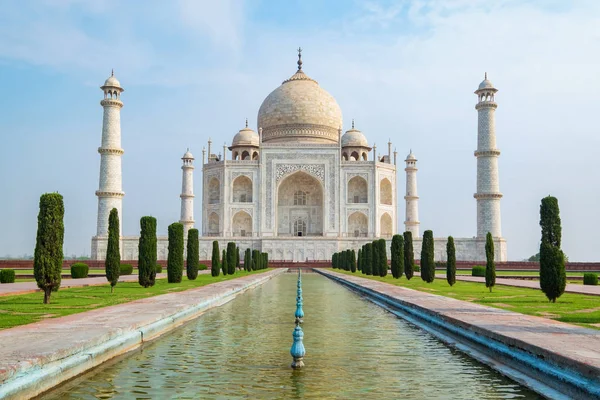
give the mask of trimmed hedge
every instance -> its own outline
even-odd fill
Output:
[[[162,271],[163,267],[159,264],[156,264],[155,267],[155,272],[158,273],[162,273]]]
[[[114,207],[110,212],[109,216],[108,237],[108,241],[105,262],[105,272],[107,281],[111,284],[111,294],[114,290],[114,286],[118,283],[120,272],[120,234],[118,210]]]
[[[129,275],[133,273],[133,266],[130,264],[120,264],[120,275]]]
[[[145,216],[140,219],[140,226],[141,230],[139,240],[138,249],[138,283],[145,288],[154,286],[156,277],[157,247],[156,227],[157,223],[156,218],[149,216]]]
[[[209,269],[208,268],[208,266],[204,264],[199,264],[198,270],[200,271],[205,270]]]
[[[176,222],[168,225],[168,246],[167,269],[167,275],[168,283],[181,283],[183,274],[184,262],[184,228],[182,223]]]
[[[1,270],[0,271],[0,283],[14,283],[15,281],[15,271],[12,269],[3,269]]]
[[[472,269],[472,276],[481,277],[485,277],[486,273],[486,267],[482,266],[474,266]]]
[[[194,280],[197,278],[199,267],[199,233],[197,229],[191,229],[188,231],[187,248],[186,273],[188,280]]]
[[[89,269],[88,265],[84,263],[74,263],[71,267],[71,276],[73,279],[77,279],[84,278],[88,277]]]
[[[585,273],[583,279],[583,284],[586,285],[598,285],[598,275],[594,273]]]

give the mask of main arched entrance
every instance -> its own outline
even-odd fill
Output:
[[[277,236],[323,236],[323,191],[321,183],[315,178],[305,172],[299,171],[285,178],[280,184],[277,191]]]

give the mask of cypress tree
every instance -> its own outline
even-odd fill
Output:
[[[365,263],[366,257],[366,245],[364,245],[362,246],[361,257],[361,270],[362,274],[366,274],[366,261]]]
[[[378,253],[379,257],[379,271],[380,277],[384,277],[387,276],[388,268],[387,247],[386,240],[384,239],[379,239],[378,243],[379,245]]]
[[[354,249],[353,249],[351,250],[350,251],[350,269],[352,273],[355,273],[357,268],[356,261],[356,254]]]
[[[221,271],[223,275],[227,275],[229,270],[227,262],[227,256],[226,249],[223,249],[222,252],[221,267]]]
[[[199,233],[198,229],[191,229],[188,231],[187,248],[187,252],[186,275],[189,280],[194,280],[198,277],[199,261]]]
[[[485,247],[486,255],[486,268],[485,275],[486,287],[488,287],[491,293],[496,280],[495,264],[494,259],[494,245],[492,236],[489,231],[486,236],[486,243]]]
[[[236,269],[241,269],[240,264],[240,251],[239,247],[236,247]]]
[[[379,276],[379,248],[378,241],[376,240],[371,243],[371,258],[370,262],[372,267],[372,275],[375,276]]]
[[[403,276],[404,268],[404,239],[402,235],[397,234],[392,237],[391,252],[391,268],[392,276],[397,279]]]
[[[368,275],[373,275],[373,268],[372,264],[373,252],[373,247],[372,243],[367,243],[365,246],[364,262],[364,266],[363,269],[365,270],[365,274]]]
[[[226,255],[227,257],[227,274],[231,275],[235,273],[236,261],[236,246],[234,242],[229,242],[227,245]]]
[[[114,290],[114,287],[118,281],[120,273],[120,233],[118,211],[115,207],[110,212],[109,217],[107,249],[105,263],[105,271],[107,280],[110,282],[111,290],[111,294]]]
[[[220,251],[218,241],[213,241],[213,246],[211,262],[211,274],[214,278],[215,277],[219,276],[220,272],[220,264],[219,259]]]
[[[51,291],[57,291],[61,283],[61,279],[63,256],[64,226],[64,208],[63,197],[57,193],[45,193],[40,198],[39,205],[38,224],[36,240],[36,245],[34,253],[34,274],[38,287],[44,291],[44,304],[50,304]]]
[[[244,270],[249,272],[250,270],[251,272],[251,249],[249,248],[247,248],[244,254]]]
[[[404,272],[408,280],[412,278],[414,274],[414,252],[412,238],[412,232],[407,231],[403,233],[404,239]]]
[[[542,290],[550,301],[554,303],[564,292],[566,284],[565,259],[564,254],[561,249],[561,240],[562,232],[558,201],[555,197],[549,196],[542,199],[540,209],[541,242],[540,247],[540,285]]]
[[[423,238],[421,256],[421,276],[423,280],[429,283],[433,282],[435,278],[434,246],[433,235],[432,230],[426,230],[424,233]]]
[[[336,263],[337,253],[334,253],[332,256],[331,264],[333,269],[336,269]]]
[[[141,229],[139,241],[138,264],[138,280],[140,285],[146,288],[149,287],[154,286],[156,275],[157,249],[156,226],[156,218],[149,216],[145,216],[141,218],[140,223]]]
[[[253,250],[252,255],[252,270],[257,270],[259,266],[258,264],[259,262],[259,256],[260,252],[257,250]]]
[[[340,254],[340,268],[344,270],[346,270],[346,251],[341,251]]]
[[[360,248],[358,249],[357,260],[357,269],[358,271],[362,271],[362,248]]]
[[[456,283],[456,263],[455,246],[453,237],[449,235],[447,245],[447,269],[446,273],[447,277],[447,281],[451,287]]]
[[[184,259],[184,240],[183,242],[184,229],[183,224],[176,222],[168,226],[168,250],[167,267],[168,283],[180,283],[182,279]]]
[[[267,253],[265,253],[265,269],[269,268],[269,254]]]

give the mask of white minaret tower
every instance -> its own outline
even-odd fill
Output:
[[[97,149],[101,156],[99,188],[96,192],[98,199],[97,230],[96,237],[106,237],[108,233],[108,221],[110,211],[114,208],[118,209],[120,224],[119,224],[122,234],[122,201],[124,194],[122,190],[122,175],[121,158],[124,152],[121,146],[120,110],[124,106],[120,99],[120,94],[124,91],[119,82],[114,76],[114,71],[101,88],[104,94],[104,98],[100,103],[104,108],[103,116],[102,139],[101,146]]]
[[[194,168],[193,164],[194,158],[188,147],[188,149],[182,158],[183,162],[182,169],[182,192],[180,196],[181,200],[181,216],[179,222],[183,224],[184,228],[184,238],[187,238],[188,231],[194,227],[193,208],[194,199],[193,188],[193,172]]]
[[[494,238],[501,238],[501,221],[500,200],[502,196],[499,189],[498,166],[498,159],[500,152],[496,146],[495,119],[495,111],[497,107],[494,94],[498,91],[488,79],[486,73],[485,78],[474,93],[478,96],[478,102],[475,107],[478,112],[478,142],[477,149],[474,153],[477,159],[477,192],[474,196],[477,201],[477,238],[484,238],[489,231]]]
[[[414,239],[420,236],[419,229],[420,224],[418,214],[418,201],[419,199],[417,189],[417,172],[418,170],[416,166],[417,159],[411,150],[405,161],[406,163],[406,194],[404,198],[406,202],[406,210],[405,231],[410,231]]]

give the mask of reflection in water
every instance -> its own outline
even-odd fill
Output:
[[[428,334],[410,325],[326,278],[313,274],[303,275],[304,319],[305,368],[295,371],[290,368],[291,358],[289,353],[294,325],[296,274],[284,274],[218,308],[212,310],[178,330],[138,350],[93,370],[48,394],[45,399],[193,399],[204,398],[253,399],[507,399],[519,398],[535,399],[539,397],[486,367],[445,346]]]

